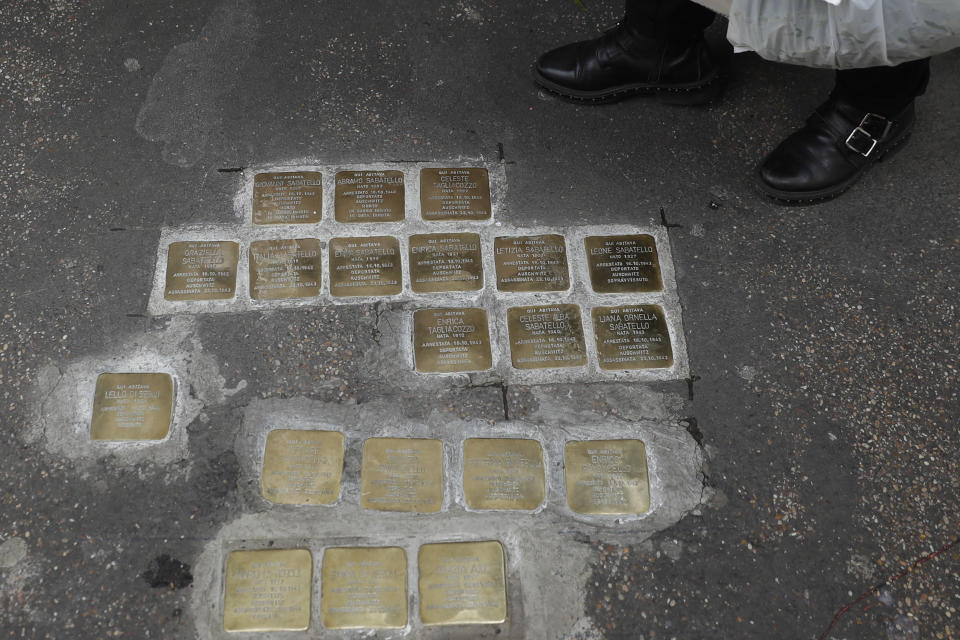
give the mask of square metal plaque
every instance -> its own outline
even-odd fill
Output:
[[[592,288],[595,292],[602,293],[652,292],[662,290],[663,286],[655,239],[649,234],[605,236],[590,236],[584,239]]]
[[[335,199],[335,220],[344,223],[369,223],[403,221],[405,215],[404,172],[397,170],[365,170],[363,171],[341,171],[336,174]]]
[[[227,241],[189,241],[170,243],[168,251],[164,298],[171,301],[232,299],[235,295],[239,247],[237,242]]]
[[[564,236],[554,234],[546,235],[510,237],[497,237],[494,241],[494,249],[497,286],[498,291],[519,292],[561,291],[569,289],[570,284]]]
[[[319,295],[321,275],[321,250],[319,240],[311,238],[294,239],[261,240],[251,242],[249,252],[249,268],[250,294],[252,299],[261,300],[313,297]]]
[[[564,464],[567,501],[570,508],[577,513],[600,515],[629,515],[645,513],[651,507],[645,446],[641,440],[621,440],[574,441],[566,443]]]
[[[420,194],[422,219],[429,221],[489,220],[492,216],[488,171],[484,168],[423,168],[420,177]]]
[[[298,172],[259,173],[255,176],[253,191],[253,222],[258,225],[315,223],[320,221],[322,216],[323,190],[321,172]]]
[[[419,587],[421,620],[427,625],[494,624],[506,622],[507,606],[504,551],[501,544],[496,541],[425,544],[421,546],[419,552]]]
[[[451,291],[469,291],[478,290],[483,287],[483,268],[479,234],[467,233],[451,233],[449,234],[429,234],[411,235],[409,239],[409,258],[411,289],[418,293],[427,293]]]
[[[445,478],[442,441],[434,439],[394,438],[369,438],[364,443],[362,450],[361,479],[361,504],[363,508],[376,510],[430,513],[439,511],[442,507]]]
[[[338,297],[359,296],[387,296],[399,294],[402,290],[402,272],[399,242],[395,237],[387,236],[332,238],[328,246],[331,294]]]
[[[226,567],[223,618],[224,629],[229,632],[275,631],[302,631],[309,628],[311,616],[312,584],[312,556],[309,550],[303,549],[232,551],[228,557]]]
[[[275,429],[269,432],[266,440],[261,479],[261,490],[264,498],[275,503],[286,504],[333,504],[339,499],[344,456],[344,435],[337,431]]]
[[[560,304],[526,307],[513,307],[508,310],[508,326],[512,363],[516,369],[552,368],[578,366],[586,365],[586,351],[579,306],[574,304]]]
[[[538,441],[526,439],[497,439],[471,438],[464,441],[463,458],[463,487],[466,504],[473,510],[534,510],[543,503],[545,496],[545,479],[542,448]]]
[[[174,398],[174,387],[172,377],[165,373],[104,373],[99,375],[96,383],[90,431],[90,437],[94,440],[163,440],[169,432],[172,418]]]
[[[595,307],[591,311],[600,367],[605,370],[644,369],[649,368],[667,368],[673,365],[672,347],[668,328],[662,308],[658,305],[633,305],[617,307]]]
[[[428,373],[446,373],[487,370],[493,366],[486,310],[479,308],[458,308],[454,309],[421,309],[414,312],[414,354],[417,371]]]
[[[397,547],[326,548],[323,559],[321,586],[321,602],[323,625],[327,628],[401,628],[407,624],[408,605],[407,582],[407,562],[405,550]]]

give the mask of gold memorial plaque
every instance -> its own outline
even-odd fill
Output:
[[[534,510],[543,503],[545,496],[545,479],[542,448],[537,440],[521,439],[471,438],[464,441],[463,458],[463,487],[466,503],[473,510]]]
[[[321,274],[321,252],[319,240],[310,238],[301,239],[263,240],[251,242],[249,252],[250,296],[256,300],[267,300],[312,297],[319,295]]]
[[[399,294],[402,290],[402,272],[399,242],[396,238],[389,236],[378,236],[374,237],[332,238],[328,246],[331,294],[338,297],[357,296],[387,296]]]
[[[460,308],[456,309],[421,309],[414,312],[414,352],[417,371],[428,373],[447,373],[486,370],[492,368],[492,358],[486,311],[481,308]]]
[[[398,547],[356,547],[352,548],[329,548],[324,551],[321,585],[321,602],[323,626],[330,629],[365,628],[401,628],[407,624],[408,603],[407,584],[407,564],[405,551]]]
[[[570,508],[577,513],[601,515],[629,515],[646,513],[650,506],[650,500],[646,456],[644,443],[639,440],[598,440],[570,442],[566,443],[564,464],[567,501]]]
[[[568,289],[570,285],[564,237],[556,234],[535,236],[505,237],[495,237],[494,247],[497,287],[498,291],[521,292],[562,291]]]
[[[560,304],[529,307],[513,307],[508,310],[508,328],[512,362],[514,367],[518,369],[553,368],[586,365],[586,351],[579,306],[574,304]]]
[[[483,269],[479,235],[471,233],[453,233],[449,234],[429,234],[411,235],[409,239],[409,264],[411,287],[416,293],[427,293],[453,291],[473,291],[483,288]]]
[[[321,172],[299,172],[260,173],[255,176],[253,191],[253,222],[258,225],[315,223],[320,221],[322,216],[323,190]]]
[[[362,450],[361,479],[361,505],[365,509],[427,513],[438,512],[442,507],[444,484],[443,444],[440,440],[408,438],[369,438],[364,443]]]
[[[421,170],[420,183],[421,214],[424,220],[431,221],[483,220],[490,219],[492,215],[488,171],[484,168],[425,168]]]
[[[338,223],[369,223],[402,221],[405,216],[404,179],[402,170],[366,170],[364,171],[341,171],[336,174],[335,199],[335,218]]]
[[[663,288],[658,256],[655,240],[651,235],[639,234],[635,235],[605,236],[591,236],[584,239],[591,282],[594,291],[600,293],[657,292]]]
[[[235,294],[239,248],[238,243],[230,241],[190,241],[170,243],[168,253],[164,298],[171,301],[232,299]]]
[[[642,369],[651,368],[666,368],[673,365],[673,357],[670,336],[662,308],[657,305],[634,305],[617,307],[596,307],[591,311],[600,367],[605,370]]]
[[[173,412],[174,388],[172,377],[165,373],[104,373],[99,375],[96,383],[90,431],[90,437],[94,440],[163,440],[169,432]]]
[[[274,429],[269,432],[265,447],[261,479],[261,490],[264,498],[278,504],[334,504],[339,498],[344,456],[344,435],[335,431]]]
[[[423,544],[419,551],[419,587],[421,620],[427,625],[494,624],[506,622],[507,607],[504,552],[501,544],[496,541],[477,542]]]
[[[309,550],[303,549],[232,551],[228,557],[226,569],[223,617],[224,629],[229,632],[277,631],[302,631],[309,628],[311,616],[312,584],[312,556]]]

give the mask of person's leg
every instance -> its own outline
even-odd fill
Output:
[[[859,109],[888,117],[898,114],[926,90],[930,74],[929,57],[892,67],[877,67],[837,71],[833,95],[847,101]]]
[[[625,10],[624,23],[643,36],[660,40],[673,39],[699,39],[705,29],[713,22],[715,15],[712,11],[690,0],[627,0]]]

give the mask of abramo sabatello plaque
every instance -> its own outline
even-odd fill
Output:
[[[617,307],[596,307],[591,310],[600,367],[605,370],[642,369],[651,368],[667,368],[673,365],[672,347],[668,329],[662,308],[657,305],[634,305]]]
[[[361,504],[363,508],[376,510],[430,513],[439,511],[442,507],[444,479],[443,446],[441,440],[406,438],[369,438],[364,443],[362,450],[361,477]]]
[[[312,591],[312,554],[307,549],[282,549],[276,550],[235,551],[230,553],[226,565],[223,618],[224,629],[229,632],[286,631],[304,631],[310,626]]]
[[[414,312],[414,357],[417,371],[428,373],[447,373],[488,370],[493,366],[486,311],[480,308],[461,308],[457,309],[422,309]]]
[[[263,240],[251,242],[249,252],[250,296],[256,300],[268,300],[292,298],[314,297],[319,295],[321,272],[321,252],[319,240],[310,238],[303,239]]]
[[[607,515],[628,515],[645,513],[649,509],[650,501],[645,445],[639,440],[597,440],[568,442],[565,447],[565,481],[568,505],[575,512],[584,514]]]
[[[569,289],[569,278],[565,242],[562,236],[554,234],[547,235],[495,238],[494,247],[497,289],[506,292],[527,292],[560,291]]]
[[[97,379],[89,437],[94,440],[162,440],[169,432],[173,411],[174,389],[172,377],[165,373],[103,373]]]
[[[341,171],[336,174],[335,199],[335,220],[344,223],[369,223],[402,221],[405,216],[404,180],[402,171],[396,170],[378,171],[367,170],[363,171]]]
[[[488,171],[484,168],[425,168],[421,170],[420,183],[421,215],[423,219],[429,221],[487,220],[492,217]]]
[[[357,296],[386,296],[399,294],[402,290],[402,272],[399,242],[396,238],[389,236],[336,238],[330,240],[328,251],[329,255],[330,285],[331,294],[338,297]]]
[[[585,238],[585,247],[592,286],[595,292],[602,293],[652,292],[662,290],[662,280],[655,240],[650,234],[603,236],[592,236]]]
[[[164,298],[171,301],[232,299],[235,294],[239,248],[238,243],[230,241],[187,241],[170,243],[168,252]]]
[[[471,438],[464,441],[463,456],[463,485],[465,501],[469,508],[477,510],[534,510],[541,505],[545,497],[545,481],[542,448],[538,441],[525,439],[490,438]]]
[[[454,291],[473,291],[483,288],[483,270],[479,235],[471,233],[452,233],[450,234],[427,234],[411,235],[409,239],[409,264],[411,287],[415,293],[428,293]]]
[[[512,362],[514,367],[518,369],[553,368],[586,365],[586,351],[579,306],[574,304],[560,304],[528,307],[513,307],[508,310],[508,328]]]
[[[407,624],[407,564],[405,550],[397,547],[354,547],[350,548],[329,548],[324,551],[321,581],[321,601],[323,626],[327,628],[401,628]]]
[[[314,504],[323,505],[335,503],[339,499],[344,456],[344,435],[335,431],[275,429],[269,432],[266,440],[261,478],[261,490],[264,498],[278,504]]]
[[[260,173],[255,176],[253,191],[253,222],[258,225],[281,224],[315,223],[321,221],[323,193],[321,172],[299,172]]]
[[[419,587],[421,620],[427,625],[494,624],[505,622],[507,615],[507,607],[504,552],[501,544],[495,541],[422,544],[419,553]]]

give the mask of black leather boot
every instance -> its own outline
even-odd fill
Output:
[[[842,98],[832,97],[811,115],[805,126],[789,136],[759,164],[757,174],[760,189],[772,198],[794,204],[811,204],[833,198],[845,192],[875,163],[881,160],[906,141],[913,127],[915,114],[912,102],[899,113],[888,118],[859,109]]]
[[[714,61],[701,33],[693,37],[658,39],[644,36],[622,23],[597,39],[569,44],[550,51],[540,57],[534,68],[534,81],[545,89],[575,101],[612,102],[635,94],[656,94],[662,101],[679,104],[696,104],[705,102],[718,95],[722,87]]]

